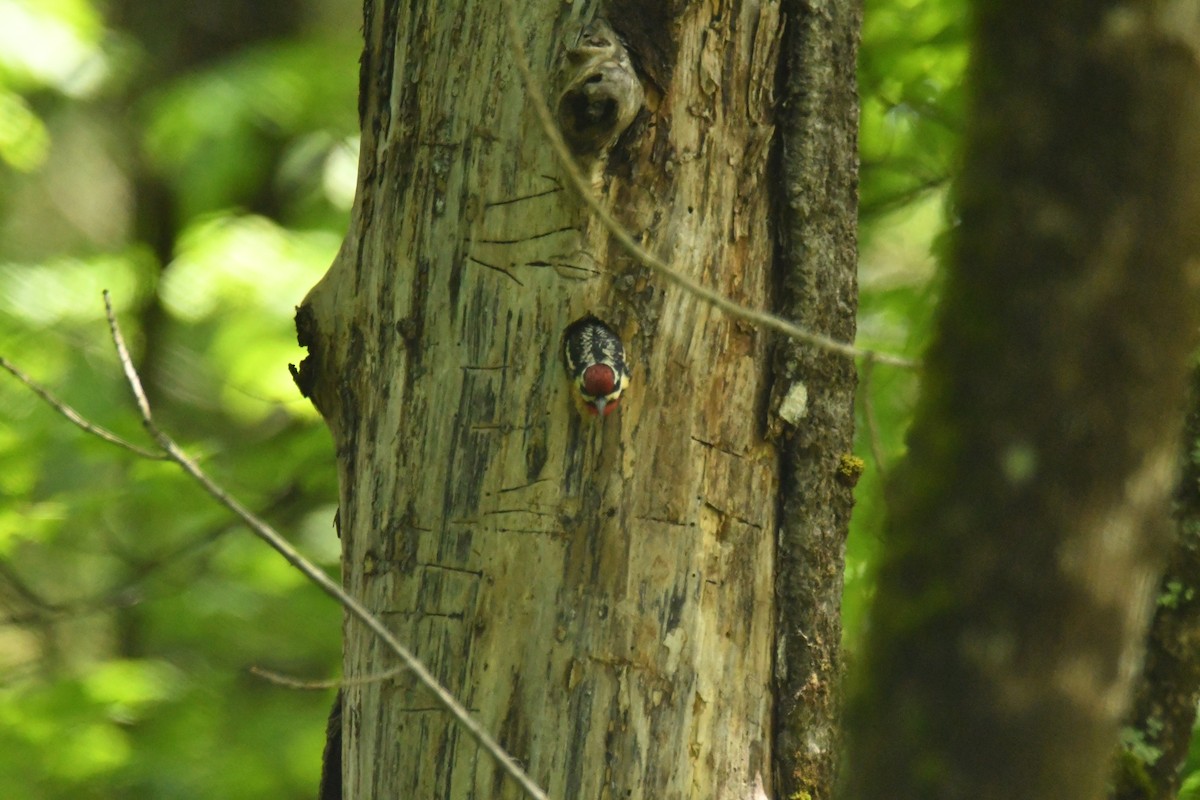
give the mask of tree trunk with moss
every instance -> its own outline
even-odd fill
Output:
[[[1192,376],[1191,405],[1186,422],[1182,452],[1183,469],[1176,493],[1175,530],[1166,569],[1161,579],[1143,667],[1137,686],[1133,706],[1122,731],[1111,797],[1115,800],[1158,800],[1177,797],[1180,787],[1180,771],[1188,756],[1200,695],[1200,370]]]
[[[771,792],[776,559],[781,452],[766,430],[786,434],[791,422],[770,423],[769,336],[658,280],[620,247],[573,193],[523,90],[499,2],[448,8],[370,0],[366,5],[359,188],[348,237],[337,260],[297,313],[300,336],[310,353],[296,377],[331,426],[339,457],[344,583],[374,609],[554,797],[750,798],[758,785]],[[589,24],[598,4],[524,4],[517,9],[532,67],[597,194],[639,241],[687,275],[752,308],[771,308],[776,273],[770,172],[782,21],[778,2],[647,5],[621,0],[607,4],[606,17],[630,51],[603,25]],[[501,772],[408,676],[346,686],[343,759],[346,797],[515,797]],[[599,420],[581,413],[560,361],[563,330],[590,312],[621,334],[633,375],[618,411]],[[853,114],[844,110],[836,125],[836,200],[813,214],[842,214],[832,231],[841,279],[804,297],[842,305],[821,327],[844,336],[852,332],[853,283],[844,277],[852,250]],[[347,623],[345,674],[353,682],[395,667],[366,631]],[[801,479],[829,486],[848,441],[844,428]],[[838,390],[825,397],[822,374],[807,389],[815,407],[849,406],[845,366]],[[822,524],[831,546],[839,549],[848,491],[841,487],[838,508]],[[831,665],[816,659],[802,666],[823,681]]]
[[[964,171],[957,190],[959,227],[905,467],[893,479],[888,536],[855,715],[848,798],[1089,799],[1101,797],[1120,722],[1129,702],[1161,569],[1189,355],[1195,343],[1195,271],[1200,214],[1200,3],[986,2],[975,3],[973,97]]]

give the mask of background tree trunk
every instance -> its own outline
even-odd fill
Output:
[[[1127,705],[1157,584],[1183,404],[1187,357],[1195,342],[1194,272],[1200,211],[1200,77],[1195,45],[1200,38],[1200,4],[1017,2],[990,0],[976,3],[974,97],[964,173],[958,191],[961,224],[905,467],[895,478],[887,562],[881,571],[855,725],[849,798],[1082,798],[1101,796],[1119,721]]]
[[[1155,612],[1147,643],[1145,662],[1137,684],[1132,709],[1126,720],[1114,779],[1113,800],[1156,800],[1176,797],[1180,788],[1180,770],[1187,758],[1200,699],[1200,449],[1200,371],[1192,372],[1191,403],[1185,427],[1182,454],[1182,472],[1176,494],[1176,527],[1165,571],[1159,585]]]
[[[768,342],[763,334],[653,280],[582,210],[546,146],[514,69],[501,4],[480,2],[452,9],[379,0],[366,3],[361,178],[350,232],[337,261],[297,314],[301,338],[311,351],[297,378],[331,425],[339,456],[345,583],[377,610],[555,797],[749,797],[756,780],[771,788],[774,562],[780,453],[766,440]],[[622,0],[609,4],[609,21],[630,45],[646,92],[646,108],[596,174],[597,189],[635,236],[681,270],[748,306],[770,307],[773,255],[767,179],[781,21],[777,2],[646,5]],[[499,771],[404,677],[346,688],[345,794],[354,798],[514,796]],[[558,358],[563,328],[590,311],[623,334],[634,377],[620,410],[600,424],[576,411]],[[535,72],[553,93],[574,77],[568,52],[593,8],[530,4],[519,11]],[[346,677],[374,675],[391,666],[365,631],[346,628]],[[829,291],[852,306],[844,276]],[[844,182],[832,202],[844,215],[848,196]],[[828,402],[846,402],[846,373]],[[793,309],[806,308],[826,287],[814,287]],[[836,135],[846,159],[845,110]],[[844,518],[845,492],[842,497],[827,526]],[[844,313],[829,329],[848,334]],[[824,453],[824,470],[837,469],[833,453]]]

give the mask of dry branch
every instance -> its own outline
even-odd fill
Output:
[[[380,619],[299,552],[268,524],[260,519],[214,481],[154,422],[150,406],[120,330],[107,290],[104,294],[106,314],[119,360],[147,431],[162,450],[165,458],[176,463],[215,500],[236,515],[254,533],[312,582],[342,605],[348,613],[374,632],[416,678],[454,718],[474,741],[489,754],[532,800],[548,800],[548,796],[467,710],[440,684],[420,661],[397,639]],[[39,396],[61,412],[65,406],[41,389]],[[96,428],[77,414],[71,420],[90,432]],[[5,361],[6,368],[21,378]],[[135,453],[141,449],[130,447]],[[146,457],[157,457],[149,452]]]
[[[918,363],[903,357],[859,348],[824,335],[807,330],[773,314],[745,307],[684,275],[637,243],[627,229],[597,200],[584,176],[577,166],[548,106],[544,93],[532,73],[522,40],[519,23],[511,0],[503,0],[508,24],[510,42],[516,65],[538,118],[569,181],[585,204],[595,213],[604,226],[629,254],[669,282],[720,309],[727,314],[826,351],[871,362],[911,368],[916,367]]]

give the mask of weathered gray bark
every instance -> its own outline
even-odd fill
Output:
[[[1164,800],[1177,796],[1181,781],[1180,770],[1187,758],[1200,699],[1200,449],[1200,370],[1192,378],[1191,406],[1185,427],[1182,457],[1183,467],[1176,495],[1176,525],[1166,569],[1161,580],[1143,668],[1138,681],[1133,706],[1122,731],[1123,745],[1119,753],[1112,794],[1113,800]]]
[[[1127,706],[1161,566],[1189,354],[1195,342],[1195,269],[1200,212],[1200,3],[991,0],[975,3],[973,100],[958,208],[960,224],[906,464],[893,481],[887,559],[881,571],[854,722],[847,798],[1092,799],[1102,795],[1119,722]]]
[[[345,583],[381,614],[552,795],[557,797],[748,798],[757,780],[771,789],[773,589],[779,454],[765,439],[767,338],[673,288],[665,288],[610,241],[567,189],[517,79],[498,2],[439,6],[372,0],[366,4],[362,164],[352,227],[339,258],[302,307],[297,321],[311,354],[297,377],[331,425],[339,456]],[[646,91],[646,110],[597,171],[597,191],[648,247],[694,277],[751,307],[769,307],[773,254],[767,179],[781,19],[777,2],[749,0],[713,6],[613,2],[607,16],[632,45]],[[514,797],[498,770],[406,679],[347,686],[344,720],[346,797]],[[634,380],[620,411],[600,425],[577,412],[557,356],[563,328],[587,311],[599,315],[624,334]],[[569,83],[573,34],[596,6],[529,3],[519,9],[535,71],[550,89]],[[347,625],[345,669],[351,679],[392,667],[363,630]]]
[[[840,751],[841,602],[845,540],[859,462],[852,456],[855,368],[850,359],[790,343],[777,354],[773,392],[776,410],[803,397],[802,414],[790,426],[776,415],[782,463],[777,570],[776,754],[778,797],[830,798]],[[862,6],[858,0],[839,0],[816,5],[797,1],[783,3],[787,20],[783,48],[783,92],[778,124],[782,173],[779,215],[781,310],[804,326],[843,341],[854,341],[857,300],[857,148],[858,104],[855,74]]]

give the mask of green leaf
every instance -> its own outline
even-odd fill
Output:
[[[44,163],[49,147],[49,137],[44,124],[20,95],[0,89],[0,157],[14,169],[24,172],[32,171]]]

